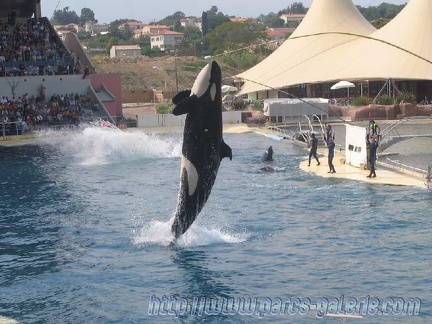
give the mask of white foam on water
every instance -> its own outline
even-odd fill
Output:
[[[148,135],[142,132],[126,132],[116,129],[87,126],[72,130],[50,131],[40,134],[41,139],[46,143],[54,147],[64,155],[69,156],[79,165],[87,166],[100,165],[119,162],[132,159],[152,158],[159,157],[168,158],[181,156],[181,140],[177,138],[152,135]]]
[[[234,244],[243,242],[247,240],[250,234],[240,233],[234,233],[224,230],[216,228],[207,228],[201,225],[194,223],[174,244],[175,246],[182,247],[193,247],[224,243]],[[152,244],[167,246],[174,241],[174,237],[171,232],[171,226],[173,221],[172,219],[166,222],[156,221],[154,220],[137,230],[133,230],[133,241],[134,245],[138,246]]]
[[[7,317],[0,315],[0,324],[18,324],[19,322],[12,318]]]

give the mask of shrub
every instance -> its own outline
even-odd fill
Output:
[[[162,102],[157,104],[155,109],[158,114],[168,114],[172,113],[173,107],[171,104]]]
[[[241,98],[236,98],[236,96],[233,100],[232,104],[233,110],[242,110],[246,108],[247,107],[247,103]]]
[[[370,104],[370,99],[364,96],[360,96],[362,97],[357,97],[352,100],[352,106],[366,106]]]
[[[409,103],[416,104],[416,99],[413,93],[409,92],[400,92],[396,98],[396,102],[399,103],[402,101],[405,103]]]
[[[252,108],[252,110],[261,110],[262,112],[263,108],[263,104],[259,101],[255,100],[257,101],[253,101]]]
[[[394,104],[394,100],[391,96],[387,95],[382,95],[378,97],[376,103],[380,105],[390,105]]]

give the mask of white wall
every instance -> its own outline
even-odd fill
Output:
[[[224,112],[222,113],[223,123],[226,124],[234,124],[241,123],[241,119],[242,113],[239,111],[227,111],[229,112]]]
[[[345,138],[346,145],[345,149],[346,159],[346,164],[352,165],[358,167],[362,164],[366,166],[367,164],[366,136],[367,132],[365,127],[354,126],[346,124],[346,140]]]
[[[86,79],[82,79],[82,75],[57,75],[55,76],[27,76],[5,77],[0,78],[0,98],[3,96],[7,96],[11,99],[13,96],[12,89],[14,88],[16,98],[23,96],[26,92],[30,96],[32,95],[37,96],[42,83],[46,88],[46,97],[48,98],[55,94],[65,95],[63,94],[77,93],[82,94],[88,92],[90,84],[90,80]]]
[[[183,126],[184,124],[185,119],[186,115],[176,116],[175,116],[171,114],[154,114],[150,115],[138,115],[138,119],[137,126],[140,127],[162,127],[179,126]]]
[[[138,115],[138,119],[137,126],[140,127],[163,127],[180,126],[184,126],[186,115],[176,116],[169,114],[153,114],[151,115]],[[234,124],[241,123],[241,111],[231,111],[222,113],[223,123],[226,124]]]

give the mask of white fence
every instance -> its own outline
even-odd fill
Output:
[[[162,127],[183,126],[186,119],[186,115],[176,116],[169,114],[152,114],[150,115],[138,115],[138,119],[137,126],[140,127]],[[241,115],[243,114],[239,111],[231,111],[222,113],[223,123],[226,124],[236,124],[242,122]]]

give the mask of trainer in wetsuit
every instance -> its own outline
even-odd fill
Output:
[[[316,160],[317,161],[317,165],[320,165],[319,159],[318,159],[317,155],[318,139],[316,138],[314,133],[311,134],[310,147],[309,158],[309,162],[308,166],[310,166],[311,160],[312,155]]]
[[[333,163],[334,153],[335,148],[335,144],[332,137],[330,135],[327,141],[328,153],[328,164],[330,169],[328,173],[336,173]]]
[[[374,177],[376,177],[375,166],[377,155],[376,155],[378,144],[378,135],[374,134],[376,135],[372,135],[369,141],[369,157],[370,173],[367,177],[369,178]]]

